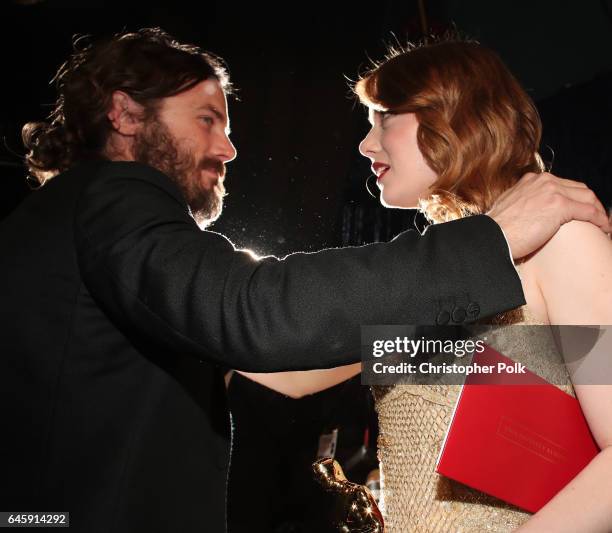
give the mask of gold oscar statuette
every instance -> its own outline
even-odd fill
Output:
[[[327,491],[337,495],[340,500],[337,513],[333,520],[339,531],[343,533],[384,533],[384,523],[382,515],[371,492],[367,487],[348,481],[344,474],[342,469],[338,462],[330,458],[324,458],[316,461],[313,465],[315,478],[323,487]]]

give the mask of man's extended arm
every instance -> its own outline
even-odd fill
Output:
[[[290,255],[282,261],[271,257],[256,261],[249,253],[237,251],[224,236],[198,229],[175,187],[163,174],[137,163],[108,163],[85,185],[78,204],[75,226],[78,258],[84,282],[97,302],[127,334],[143,335],[171,351],[180,351],[233,368],[256,372],[332,367],[359,360],[360,324],[422,324],[469,319],[492,314],[524,304],[520,281],[508,254],[508,246],[499,228],[489,217],[481,216],[431,227],[424,236],[407,231],[389,243]]]

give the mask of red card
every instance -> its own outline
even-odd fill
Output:
[[[491,374],[472,374],[465,380],[436,468],[438,473],[531,512],[536,512],[579,473],[599,452],[577,400],[526,369],[524,374],[518,373],[495,372]],[[487,347],[483,353],[474,355],[474,362],[479,365],[490,365],[497,370],[499,362],[514,368],[514,361]]]

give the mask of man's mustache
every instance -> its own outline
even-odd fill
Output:
[[[206,157],[207,158],[203,158],[200,164],[200,168],[203,170],[207,170],[212,171],[218,174],[222,178],[224,178],[226,173],[226,167],[224,163],[219,159]]]

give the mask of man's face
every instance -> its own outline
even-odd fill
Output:
[[[159,169],[173,179],[179,187],[200,227],[204,227],[217,219],[221,212],[224,193],[225,164],[235,158],[237,151],[229,139],[229,122],[226,97],[217,80],[204,80],[188,90],[162,100],[154,115],[147,118],[135,139],[134,148],[135,159]]]

